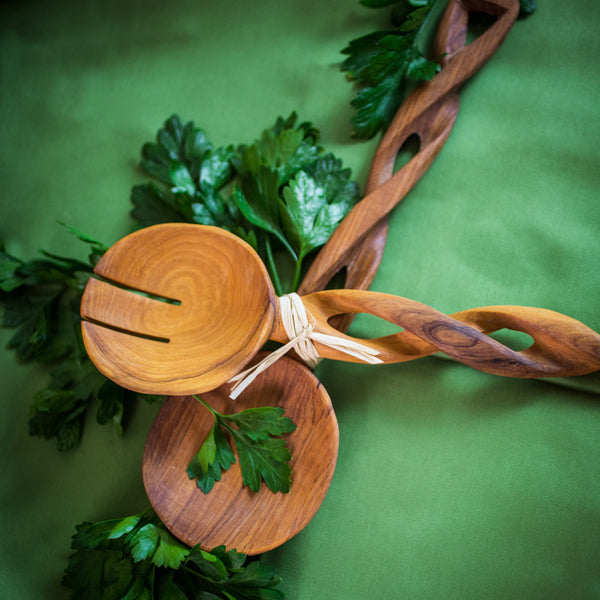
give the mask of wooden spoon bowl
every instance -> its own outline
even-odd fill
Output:
[[[252,556],[279,546],[305,527],[319,508],[328,490],[336,464],[339,438],[337,421],[327,392],[310,370],[295,360],[284,357],[257,378],[243,396],[243,409],[267,404],[281,406],[297,426],[297,430],[285,437],[291,452],[292,483],[290,493],[272,493],[264,483],[257,494],[244,487],[238,461],[231,467],[207,496],[188,477],[185,469],[212,425],[212,416],[193,396],[169,398],[160,411],[149,432],[143,456],[143,479],[148,496],[155,511],[172,533],[188,545],[201,544],[206,550],[222,544]],[[217,410],[226,414],[238,411],[241,407],[229,398],[228,385],[201,396]]]

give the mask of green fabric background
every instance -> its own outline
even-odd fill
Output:
[[[411,363],[379,367],[324,363],[317,369],[338,411],[341,437],[338,466],[328,496],[314,520],[298,536],[263,559],[279,569],[289,598],[294,600],[388,598],[407,600],[454,599],[600,599],[600,378],[596,375],[566,383],[589,391],[544,382],[508,380],[480,373],[450,361],[431,358]],[[129,189],[146,178],[136,169],[140,147],[174,111],[203,127],[215,144],[250,142],[278,116],[295,111],[321,128],[323,145],[340,156],[363,185],[377,141],[360,143],[349,140],[351,86],[339,71],[340,50],[349,40],[384,23],[384,13],[365,10],[354,0],[226,1],[189,0],[15,1],[0,4],[0,183],[0,233],[10,252],[31,259],[40,248],[85,257],[85,248],[55,223],[60,219],[110,244],[129,231]],[[537,14],[515,25],[503,47],[461,93],[461,109],[454,131],[437,161],[393,216],[388,248],[372,289],[408,296],[447,312],[491,304],[519,304],[551,308],[573,316],[599,331],[600,133],[598,77],[600,5],[594,1],[540,0]],[[14,599],[66,598],[59,585],[75,523],[132,514],[147,507],[140,470],[144,440],[157,408],[137,406],[122,439],[90,418],[80,448],[60,455],[52,442],[27,437],[27,414],[32,394],[45,384],[45,370],[17,364],[11,352],[1,350],[0,595]],[[361,317],[352,328],[358,336],[388,331],[387,326]],[[4,347],[11,333],[0,330],[0,346]]]

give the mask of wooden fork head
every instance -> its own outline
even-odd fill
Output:
[[[179,395],[198,393],[216,388],[242,369],[266,341],[273,326],[276,296],[263,263],[253,250],[236,236],[218,228],[178,223],[157,225],[133,233],[118,242],[108,250],[94,270],[99,279],[91,278],[84,291],[81,306],[83,340],[90,358],[101,372],[121,386],[141,393]]]

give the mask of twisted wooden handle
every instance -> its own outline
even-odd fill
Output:
[[[327,290],[302,297],[305,306],[317,322],[317,331],[341,336],[380,351],[379,357],[386,363],[402,362],[419,358],[441,351],[455,359],[478,370],[498,375],[523,378],[571,376],[588,374],[600,369],[600,335],[577,320],[550,310],[518,306],[493,306],[466,310],[449,316],[419,302],[387,294],[358,290]],[[391,335],[369,340],[358,340],[337,332],[328,322],[333,316],[346,313],[369,313],[402,327],[404,331]],[[535,341],[530,348],[516,352],[487,335],[502,329],[507,329],[528,334]],[[317,349],[322,357],[357,362],[347,355],[317,343]]]
[[[438,56],[444,54],[442,71],[430,82],[422,84],[413,91],[400,108],[380,144],[373,161],[367,186],[367,196],[357,204],[336,230],[314,261],[299,288],[299,293],[304,294],[324,289],[335,274],[343,268],[347,267],[346,288],[366,289],[370,286],[381,260],[387,236],[389,213],[406,195],[419,180],[445,144],[454,124],[459,108],[457,89],[486,63],[507,35],[518,16],[519,0],[452,0],[445,12],[437,31],[434,53]],[[466,45],[468,19],[470,10],[497,16],[495,23],[483,34],[470,44]],[[395,159],[404,142],[414,133],[420,138],[420,150],[403,168],[393,174]],[[337,328],[344,330],[350,324],[350,318],[335,321]]]

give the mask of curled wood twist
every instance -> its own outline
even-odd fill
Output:
[[[344,313],[369,313],[402,327],[402,331],[392,335],[369,340],[360,340],[364,345],[379,351],[378,357],[385,363],[402,362],[424,357],[440,351],[461,362],[478,370],[498,375],[521,378],[560,377],[588,374],[600,369],[600,335],[577,320],[551,310],[519,306],[492,306],[471,309],[448,315],[416,301],[387,294],[357,290],[327,290],[302,297],[305,306],[319,324],[319,332],[336,333],[335,329],[327,323],[333,316]],[[488,335],[503,329],[519,331],[529,335],[534,341],[530,348],[517,352]],[[321,357],[355,362],[359,361],[325,346],[315,343]]]
[[[366,289],[370,286],[381,261],[388,231],[388,215],[420,179],[441,150],[450,134],[458,113],[459,105],[458,89],[489,60],[509,32],[519,13],[519,0],[451,0],[439,24],[434,43],[434,56],[442,56],[443,69],[430,82],[422,84],[413,91],[401,106],[378,147],[372,164],[366,189],[367,194],[338,227],[312,264],[299,289],[299,293],[304,294],[325,289],[333,277],[345,267],[346,273],[345,288]],[[495,17],[495,21],[488,30],[467,46],[468,14],[473,11],[484,13]],[[417,135],[420,141],[420,149],[408,163],[394,174],[394,162],[405,141],[412,135]],[[351,322],[350,316],[336,320],[336,327],[344,331]]]

